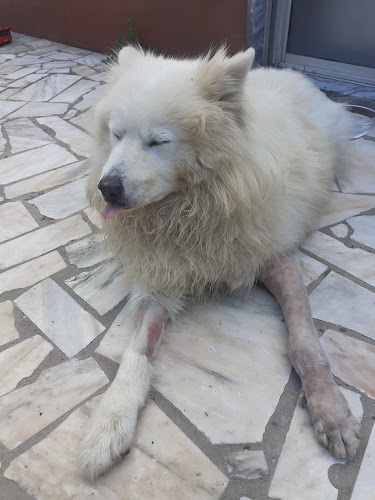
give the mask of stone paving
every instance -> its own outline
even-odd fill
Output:
[[[0,318],[0,499],[7,500],[34,498],[40,500],[78,499],[241,500],[281,499],[286,500],[375,500],[375,428],[375,168],[375,133],[352,143],[346,169],[332,188],[329,207],[320,219],[319,230],[305,242],[295,257],[301,267],[311,300],[313,315],[335,376],[356,417],[362,418],[362,441],[357,459],[345,464],[329,455],[315,440],[308,412],[297,405],[300,383],[287,358],[287,333],[281,313],[273,298],[261,287],[253,290],[246,301],[227,300],[193,308],[168,327],[155,362],[156,376],[149,399],[140,419],[133,449],[123,462],[92,484],[84,481],[76,468],[76,448],[93,406],[115,374],[120,356],[132,330],[126,307],[127,289],[120,269],[102,250],[99,218],[87,207],[84,190],[90,152],[90,138],[86,130],[87,111],[104,89],[105,75],[104,55],[18,34],[12,44],[0,48]]]

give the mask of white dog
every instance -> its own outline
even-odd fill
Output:
[[[187,302],[251,287],[257,277],[267,286],[281,305],[289,330],[289,353],[292,364],[302,379],[303,391],[318,440],[340,459],[354,456],[359,443],[358,426],[333,378],[313,323],[305,287],[299,272],[288,256],[315,226],[318,215],[322,212],[335,167],[350,135],[348,114],[342,106],[331,101],[304,77],[289,70],[258,69],[249,72],[254,56],[253,48],[228,58],[223,50],[195,60],[175,60],[129,47],[120,50],[118,62],[110,70],[106,95],[95,108],[94,120],[97,149],[88,183],[88,195],[93,206],[102,213],[108,245],[123,265],[132,288],[130,301],[139,318],[138,326],[124,355],[115,379],[95,410],[81,445],[81,464],[87,476],[96,477],[127,453],[132,441],[139,409],[143,406],[150,387],[151,362],[167,319],[175,316]]]

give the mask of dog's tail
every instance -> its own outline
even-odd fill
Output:
[[[346,109],[346,125],[349,139],[352,140],[360,138],[367,134],[371,129],[375,127],[375,103],[367,100],[341,97],[330,97],[334,102],[339,103]]]

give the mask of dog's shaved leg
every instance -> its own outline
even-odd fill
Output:
[[[307,293],[300,271],[292,261],[285,255],[280,255],[269,263],[260,271],[259,278],[273,294],[281,306],[289,332],[289,342],[288,349],[290,359],[296,371],[301,378],[303,391],[315,430],[317,438],[335,457],[342,459],[355,456],[359,443],[359,425],[353,416],[344,397],[334,381],[327,358],[321,346],[318,335],[314,326]]]
[[[152,369],[150,361],[156,349],[169,314],[166,309],[153,303],[147,303],[140,312],[138,325],[124,354],[119,368],[113,383],[102,397],[91,418],[81,444],[80,455],[80,462],[82,470],[88,478],[92,479],[104,472],[128,453],[134,434],[139,409],[144,405],[150,386]]]

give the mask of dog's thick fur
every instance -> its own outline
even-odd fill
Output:
[[[139,301],[144,295],[153,296],[172,312],[178,311],[188,297],[198,298],[204,293],[252,286],[260,266],[275,254],[292,250],[315,228],[317,218],[323,209],[340,150],[347,140],[347,117],[344,108],[328,99],[304,77],[291,71],[260,69],[249,72],[253,56],[252,50],[227,59],[223,50],[198,60],[175,61],[129,48],[119,57],[119,65],[112,68],[107,94],[97,106],[95,115],[97,146],[95,165],[89,178],[88,193],[91,202],[99,212],[105,205],[97,186],[111,152],[110,126],[111,112],[122,108],[127,123],[134,119],[129,113],[140,114],[147,125],[161,125],[178,130],[178,140],[184,148],[161,179],[157,168],[152,174],[154,183],[163,182],[161,199],[150,204],[147,199],[140,200],[138,208],[124,212],[104,222],[104,229],[111,250],[122,263],[134,290],[133,298]],[[125,182],[144,182],[141,171],[144,163],[150,161],[142,150],[129,159],[125,150],[122,156]],[[145,101],[141,110],[125,102],[135,99],[134,84]],[[135,163],[134,173],[126,174],[130,162]],[[156,80],[151,90],[148,78]],[[140,78],[135,85],[133,72]]]
[[[100,212],[106,204],[98,188],[99,180],[114,179],[120,185],[122,196],[118,204],[129,207],[103,223],[109,247],[123,267],[132,290],[130,301],[136,310],[145,302],[158,305],[150,317],[157,318],[158,331],[162,329],[165,309],[172,318],[189,301],[251,287],[261,269],[278,256],[291,252],[316,226],[317,218],[324,208],[331,181],[349,137],[349,119],[344,107],[331,101],[304,77],[292,71],[267,69],[250,70],[254,54],[252,49],[228,58],[224,50],[193,60],[174,60],[128,47],[121,50],[118,61],[110,70],[106,94],[94,109],[94,130],[96,149],[87,189],[90,202]],[[134,347],[141,334],[149,340],[155,325],[151,319],[152,328],[138,327],[138,336],[126,353],[111,391],[95,416],[83,444],[83,465],[88,475],[94,476],[108,468],[130,444],[134,430],[137,412],[147,394],[150,375],[145,353]],[[338,421],[343,422],[353,449],[357,446],[355,423],[349,428],[345,423],[349,411],[330,374],[328,364],[316,338],[309,348],[327,372],[327,377],[319,382],[326,388],[328,409],[333,391],[337,397]],[[321,427],[321,443],[329,443],[324,428],[325,415],[314,420],[315,428]],[[297,346],[295,367],[300,362],[300,350],[297,330],[293,346]],[[301,309],[308,311],[307,298],[301,297]],[[264,273],[267,286],[274,287],[269,274]],[[309,389],[317,387],[316,378],[310,378]],[[336,455],[346,456],[345,448]],[[287,276],[288,264],[282,269]],[[297,283],[300,296],[304,293]]]

